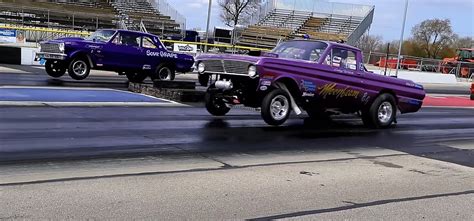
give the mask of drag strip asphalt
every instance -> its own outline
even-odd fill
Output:
[[[332,122],[324,124],[294,117],[283,127],[269,127],[262,121],[258,112],[235,109],[227,117],[217,118],[209,116],[203,108],[119,107],[76,108],[58,107],[37,107],[33,108],[5,107],[0,110],[0,140],[0,163],[6,164],[24,162],[68,160],[79,160],[101,158],[123,158],[143,156],[193,154],[224,154],[229,155],[233,154],[288,151],[298,152],[311,150],[328,151],[344,148],[354,148],[365,147],[390,149],[428,158],[474,167],[474,148],[466,148],[465,145],[474,145],[474,112],[469,109],[457,109],[425,108],[419,113],[399,116],[398,125],[388,130],[376,130],[364,128],[360,119],[350,116],[335,116]]]

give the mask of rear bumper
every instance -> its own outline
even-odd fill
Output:
[[[35,54],[41,59],[45,59],[58,60],[66,60],[67,58],[67,54],[56,53],[40,52],[39,52]]]

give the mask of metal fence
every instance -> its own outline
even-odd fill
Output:
[[[452,74],[461,79],[474,79],[474,63],[465,62],[459,61],[448,61],[436,59],[422,58],[418,57],[406,56],[402,56],[400,63],[400,69],[415,71],[438,73],[447,74]],[[396,69],[397,65],[397,59],[398,55],[389,54],[379,53],[369,52],[371,53],[365,53],[365,63],[379,68],[380,71],[385,71],[385,68],[388,73],[394,73]]]
[[[170,16],[172,20],[176,21],[180,26],[181,31],[182,30],[186,30],[186,17],[181,14],[172,6],[165,0],[148,0],[152,6],[153,6],[158,9],[160,13],[166,16]]]
[[[301,11],[310,12],[318,14],[340,15],[344,16],[353,17],[363,17],[367,16],[374,7],[369,5],[354,4],[344,3],[330,2],[325,0],[265,0],[261,5],[257,13],[251,18],[251,23],[256,23],[262,19],[271,11],[275,9],[280,9],[296,11]]]

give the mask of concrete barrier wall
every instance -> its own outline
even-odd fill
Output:
[[[20,65],[21,63],[21,48],[17,47],[5,46],[0,46],[0,63],[9,64],[13,64]]]
[[[399,70],[398,77],[398,78],[403,79],[411,80],[417,83],[424,84],[428,83],[433,84],[451,84],[456,83],[458,82],[455,75],[451,74],[446,74],[429,72],[411,71],[403,70]],[[384,75],[384,70],[370,70],[375,73]],[[391,72],[386,72],[390,75],[395,75],[395,71],[392,70]]]
[[[0,63],[6,64],[27,65],[40,65],[40,62],[36,60],[36,53],[38,50],[37,48],[29,47],[20,47],[1,45],[0,48]]]
[[[21,65],[39,65],[39,61],[37,61],[35,60],[36,56],[36,52],[39,50],[36,48],[21,48]]]

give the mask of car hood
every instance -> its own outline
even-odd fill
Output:
[[[230,60],[247,62],[252,63],[259,63],[257,62],[263,58],[261,57],[257,57],[244,55],[240,55],[222,54],[204,54],[196,57],[197,62],[198,61],[203,60]]]
[[[94,43],[93,41],[87,40],[83,38],[75,37],[67,37],[65,38],[60,38],[48,41],[46,42],[49,43],[58,43],[75,42],[81,42]]]

